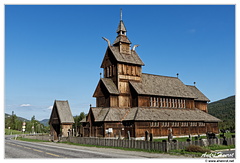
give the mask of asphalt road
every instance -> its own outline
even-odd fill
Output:
[[[127,151],[115,149],[107,148],[102,148],[88,147],[69,145],[60,143],[44,142],[29,142],[14,140],[14,138],[10,138],[14,136],[5,136],[5,158],[187,158],[183,156],[177,156],[165,154],[149,153],[145,152]]]

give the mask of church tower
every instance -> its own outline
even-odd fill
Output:
[[[116,32],[117,36],[115,40],[112,45],[109,40],[103,37],[103,39],[107,41],[108,45],[105,55],[102,62],[101,66],[104,70],[104,76],[105,77],[101,78],[95,91],[93,97],[96,97],[96,107],[131,107],[131,97],[129,85],[129,81],[135,81],[140,82],[141,80],[142,68],[141,68],[144,64],[134,49],[139,45],[134,45],[131,50],[131,43],[127,36],[127,32],[126,28],[122,19],[122,13],[121,11],[120,21]]]

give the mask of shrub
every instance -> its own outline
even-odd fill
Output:
[[[189,152],[200,152],[201,153],[210,152],[210,150],[208,149],[202,148],[201,146],[193,145],[189,145],[188,148],[187,146],[185,150]]]

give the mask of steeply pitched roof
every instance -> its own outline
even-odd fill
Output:
[[[114,45],[120,42],[122,42],[126,43],[131,44],[131,43],[127,36],[123,35],[118,35],[113,44]]]
[[[103,83],[103,84],[107,90],[109,94],[111,94],[118,95],[119,93],[118,89],[117,88],[112,79],[108,78],[101,78],[93,95],[93,97],[97,97],[97,93],[99,90],[97,89],[100,89],[100,84]]]
[[[141,108],[137,107],[133,108],[107,108],[97,107],[95,108],[91,108],[94,116],[95,122],[99,122],[106,121],[104,122],[117,121],[133,121],[131,120],[140,121],[194,121],[213,122],[220,122],[221,120],[209,114],[198,109],[178,109],[174,108],[170,109],[156,108]]]
[[[156,108],[134,108],[133,110],[132,108],[124,120],[128,120],[145,121],[196,121],[213,122],[217,122],[221,121],[221,120],[207,113],[196,108],[197,109],[178,109],[174,108],[170,109],[160,108],[162,109]]]
[[[142,81],[140,82],[130,81],[130,83],[138,94],[143,95],[165,96],[172,97],[192,98],[196,98],[196,96],[179,78],[175,77],[169,77],[156,75],[146,74],[142,73]]]
[[[195,94],[196,98],[195,100],[202,101],[208,101],[209,102],[210,101],[198,88],[194,86],[186,85],[191,91]]]
[[[111,46],[109,48],[111,51],[113,55],[118,62],[127,63],[138,65],[139,65],[143,66],[144,64],[136,52],[137,51],[132,50],[131,53],[132,54],[123,54],[119,52],[119,47]]]
[[[55,100],[53,108],[53,110],[56,109],[59,117],[60,123],[74,123],[74,121],[69,105],[68,101],[63,101]]]
[[[107,89],[110,94],[119,94],[119,92],[117,88],[112,79],[108,78],[101,78],[101,80]]]
[[[118,27],[116,32],[118,33],[118,32],[122,31],[126,32],[127,31],[125,26],[122,20],[120,20]]]

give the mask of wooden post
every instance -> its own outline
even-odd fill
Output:
[[[130,131],[127,131],[128,136],[128,140],[130,140],[131,139],[130,135]]]

